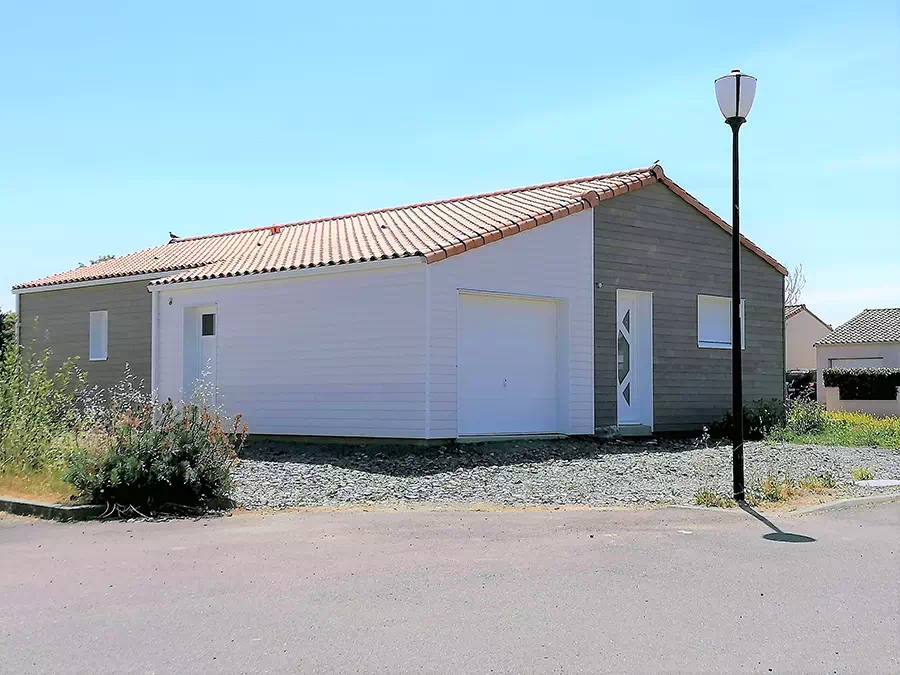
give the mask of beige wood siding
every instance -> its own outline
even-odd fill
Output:
[[[698,347],[697,294],[731,296],[731,236],[659,183],[603,203],[594,209],[594,241],[595,281],[603,287],[594,289],[595,311],[595,426],[599,429],[616,425],[616,289],[651,291],[653,295],[654,420],[656,431],[695,430],[721,416],[731,405],[731,351]],[[783,276],[755,254],[744,247],[741,260],[742,294],[746,301],[746,345],[743,362],[745,402],[784,396]]]
[[[147,289],[147,280],[26,293],[20,294],[21,326],[20,338],[23,345],[41,350],[49,347],[52,352],[50,367],[57,369],[66,358],[78,357],[77,366],[86,372],[88,383],[105,389],[112,386],[122,378],[127,362],[137,380],[143,380],[143,390],[150,392],[151,335],[151,296]],[[90,311],[108,311],[108,358],[104,361],[89,361],[89,323]]]
[[[814,343],[828,335],[833,331],[807,311],[803,309],[786,320],[786,370],[816,369],[816,355]]]

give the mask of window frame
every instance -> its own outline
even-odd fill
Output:
[[[728,350],[732,349],[733,343],[733,338],[727,342],[719,342],[702,339],[701,330],[701,308],[702,304],[701,299],[723,300],[728,302],[728,318],[729,332],[731,332],[731,326],[732,298],[727,296],[719,296],[707,294],[697,294],[697,338],[698,348],[705,349],[723,349]],[[741,298],[740,308],[741,330],[741,347],[742,351],[746,350],[746,323],[745,319],[746,309],[746,298]]]
[[[201,312],[200,319],[200,333],[201,337],[215,337],[217,332],[216,319],[216,311],[210,312]],[[208,316],[212,317],[211,321],[212,325],[212,331],[208,333],[206,331],[206,326],[204,320]]]
[[[89,311],[89,334],[88,355],[91,362],[108,360],[108,346],[109,341],[108,324],[108,310]],[[95,352],[95,330],[103,331],[96,338],[102,341],[102,354]],[[95,318],[101,323],[95,325]]]

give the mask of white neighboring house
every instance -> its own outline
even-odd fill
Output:
[[[786,371],[811,370],[816,369],[816,349],[814,344],[828,335],[833,331],[832,327],[823,321],[808,309],[805,304],[785,306],[785,329]]]
[[[819,402],[826,402],[826,390],[823,379],[823,371],[828,368],[900,368],[900,308],[884,308],[882,309],[866,309],[825,337],[816,342],[817,398]]]

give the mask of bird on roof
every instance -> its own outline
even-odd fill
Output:
[[[176,234],[170,231],[169,230],[169,234],[170,240],[179,239],[180,237]]]

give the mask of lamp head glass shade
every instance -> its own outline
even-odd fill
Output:
[[[738,117],[745,119],[749,114],[755,95],[757,81],[755,77],[742,73],[737,69],[726,75],[715,80],[716,97],[720,109],[726,120]]]

